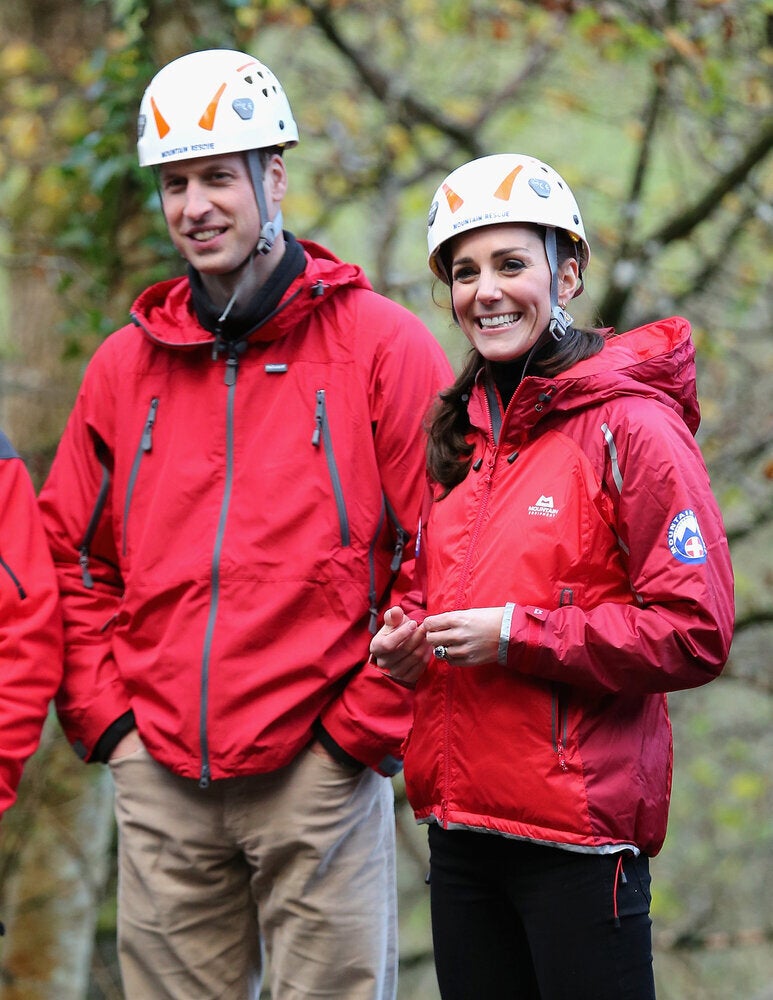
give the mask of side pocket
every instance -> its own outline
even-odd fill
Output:
[[[8,563],[7,563],[0,554],[0,567],[7,575],[10,579],[18,595],[20,600],[26,599],[27,594],[18,578],[13,571]]]
[[[554,683],[552,687],[551,712],[552,740],[554,752],[556,753],[561,771],[568,772],[569,766],[566,757],[566,743],[568,728],[568,721],[567,692],[563,684]],[[574,603],[574,596],[571,588],[563,587],[560,593],[558,605],[563,607]]]
[[[84,586],[88,589],[93,589],[94,583],[89,567],[90,547],[97,529],[108,495],[110,484],[110,473],[105,460],[97,453],[97,459],[102,470],[102,477],[96,500],[83,537],[78,547],[79,559]]]
[[[617,876],[615,890],[616,897],[615,914],[616,919],[624,917],[645,914],[649,913],[651,905],[651,878],[649,870],[649,857],[641,854],[635,857],[627,852],[618,860]]]
[[[559,765],[563,772],[568,772],[569,766],[566,757],[566,740],[568,724],[568,714],[565,702],[565,696],[562,685],[554,684],[552,688],[551,703],[551,738],[553,750],[557,756]]]

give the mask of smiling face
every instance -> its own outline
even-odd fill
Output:
[[[550,296],[551,277],[542,235],[532,227],[518,224],[502,224],[480,227],[461,234],[452,241],[450,270],[452,302],[459,325],[470,342],[486,360],[501,362],[519,359],[531,349],[548,326],[551,311]],[[559,265],[559,302],[563,304],[571,298],[578,284],[578,269],[576,260],[570,259]]]
[[[232,289],[242,267],[256,247],[261,227],[260,216],[249,170],[242,154],[234,153],[218,156],[204,157],[163,164],[160,169],[160,182],[163,211],[172,242],[185,259],[200,272],[205,285],[214,299],[220,299]],[[279,156],[273,156],[266,168],[265,188],[269,211],[272,217],[281,200],[286,184],[283,162]],[[274,265],[257,255],[252,267],[269,271]],[[274,249],[282,246],[279,240]]]

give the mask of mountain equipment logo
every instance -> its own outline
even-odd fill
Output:
[[[694,510],[688,508],[683,510],[673,518],[668,530],[668,545],[673,556],[681,562],[689,564],[701,564],[706,562],[707,554],[706,546],[700,531]]]
[[[528,514],[537,516],[553,518],[557,516],[559,510],[554,505],[554,501],[552,496],[541,495],[535,504],[529,506],[528,510]]]

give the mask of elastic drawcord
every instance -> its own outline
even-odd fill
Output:
[[[620,920],[618,910],[617,891],[619,882],[625,878],[623,871],[623,862],[624,858],[622,852],[618,857],[616,868],[613,890],[613,904],[614,926],[620,928]]]

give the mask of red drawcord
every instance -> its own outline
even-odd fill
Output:
[[[618,857],[615,875],[613,891],[613,907],[614,923],[616,927],[620,927],[620,921],[618,912],[617,893],[617,888],[622,876],[624,879],[623,868],[623,853],[621,852]]]

